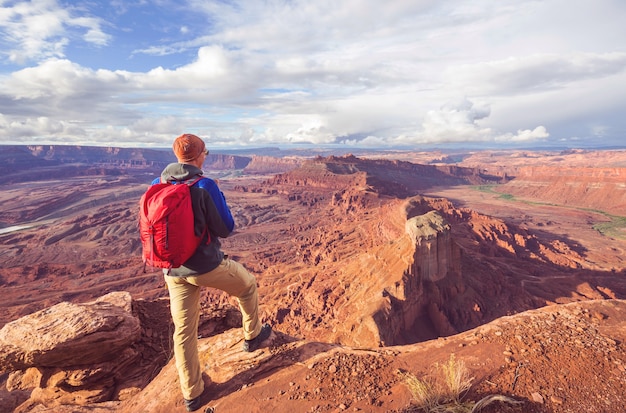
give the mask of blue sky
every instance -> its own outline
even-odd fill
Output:
[[[251,147],[299,144],[421,148],[434,145],[506,147],[585,147],[626,146],[626,3],[622,0],[332,0],[247,0],[67,1],[56,0],[0,1],[0,144],[66,144],[116,146],[168,146],[179,133],[190,132],[204,137],[210,147]]]

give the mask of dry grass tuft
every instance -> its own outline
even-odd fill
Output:
[[[445,398],[455,403],[459,403],[461,398],[467,393],[471,387],[474,378],[470,376],[469,372],[462,360],[457,361],[454,354],[451,354],[447,362],[442,365],[441,368],[443,375]]]
[[[440,397],[439,393],[436,389],[436,384],[431,380],[421,380],[415,376],[409,373],[405,373],[405,380],[413,397],[416,406],[418,406],[427,412],[433,412],[436,406],[440,405]]]
[[[470,374],[463,361],[457,361],[453,353],[447,361],[441,365],[435,364],[433,375],[421,379],[410,373],[401,373],[413,397],[414,403],[405,411],[409,412],[442,413],[474,413],[495,402],[502,402],[510,404],[520,404],[520,402],[508,397],[500,395],[490,395],[475,403],[470,401],[466,402],[462,401],[463,398],[470,389],[474,378]]]

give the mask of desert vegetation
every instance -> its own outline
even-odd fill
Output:
[[[471,388],[474,380],[466,366],[462,360],[457,360],[453,352],[448,360],[440,364],[436,363],[432,366],[430,373],[421,378],[412,373],[404,372],[399,373],[405,381],[413,398],[411,404],[405,411],[407,413],[412,412],[435,413],[470,413],[479,412],[490,404],[503,403],[514,406],[522,403],[512,398],[498,394],[488,395],[477,401],[465,400],[465,397]]]

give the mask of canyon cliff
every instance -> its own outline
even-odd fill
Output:
[[[624,239],[604,236],[592,227],[608,217],[589,209],[586,199],[548,204],[550,196],[580,180],[609,179],[605,172],[575,175],[553,169],[548,175],[522,174],[523,167],[505,157],[492,156],[482,165],[473,154],[460,157],[459,164],[418,164],[407,161],[361,158],[353,155],[274,160],[262,155],[237,163],[235,158],[218,158],[207,173],[216,174],[238,225],[235,233],[222,242],[225,251],[257,275],[263,319],[274,325],[275,333],[268,348],[248,356],[241,354],[238,310],[230,297],[213,290],[202,290],[201,349],[209,384],[222,411],[242,411],[235,399],[244,394],[259,401],[259,411],[336,411],[340,406],[367,411],[403,411],[411,404],[410,395],[395,370],[425,371],[429,362],[444,362],[451,352],[467,359],[479,380],[472,396],[502,391],[523,401],[526,412],[564,412],[576,406],[601,406],[576,390],[592,374],[607,379],[596,384],[604,406],[624,406],[620,398],[624,388],[624,311],[621,299],[626,298]],[[64,154],[70,149],[29,150],[1,152],[8,168],[19,153],[33,161],[49,157],[43,167],[33,162],[32,173],[11,175],[1,191],[0,230],[0,289],[4,295],[0,345],[17,345],[16,334],[32,326],[35,340],[4,349],[2,408],[8,411],[182,411],[168,340],[171,330],[163,279],[157,272],[144,272],[140,258],[137,225],[138,198],[158,172],[159,158],[143,151],[144,162],[129,168],[130,150],[118,161],[107,161],[108,148],[84,157],[89,165]],[[107,309],[101,320],[126,319],[132,333],[120,352],[128,362],[111,363],[103,347],[100,359],[82,363],[14,362],[29,357],[28,347],[43,344],[35,335],[64,337],[45,328],[50,325],[39,311],[78,316],[81,308]],[[550,180],[552,190],[504,196],[520,177],[530,183]],[[618,192],[604,199],[607,211],[620,202]],[[73,339],[57,342],[81,346],[85,342]],[[602,190],[603,185],[587,185],[587,192]],[[561,378],[550,369],[567,369]],[[590,364],[587,371],[574,366]],[[568,175],[568,180],[547,178]]]

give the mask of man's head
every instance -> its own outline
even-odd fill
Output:
[[[179,162],[182,163],[195,164],[202,155],[207,155],[208,151],[203,140],[195,135],[191,134],[183,134],[176,138],[173,144],[173,150]]]

